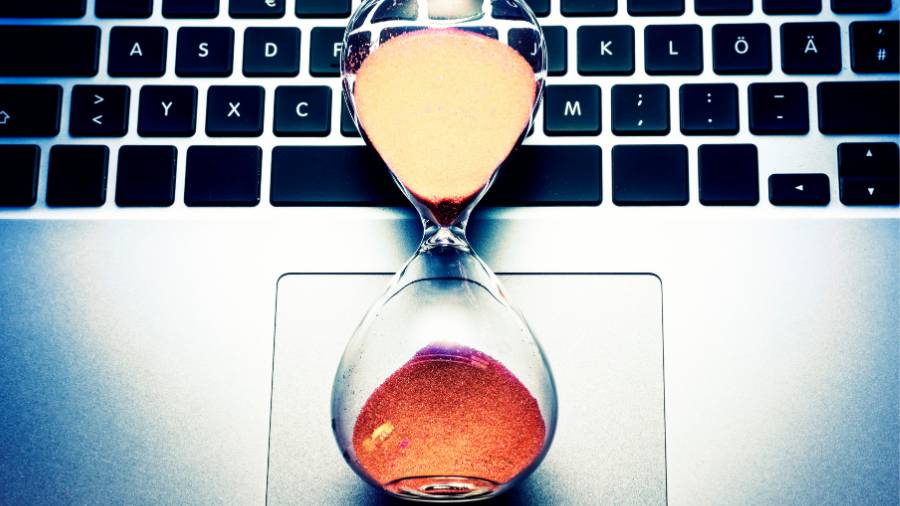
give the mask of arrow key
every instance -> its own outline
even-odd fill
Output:
[[[130,89],[126,86],[95,86],[79,85],[73,87],[70,123],[70,134],[74,137],[121,137],[127,134],[129,115]]]
[[[802,205],[800,206],[827,205],[830,201],[830,184],[828,176],[824,174],[774,174],[769,177],[769,197],[772,204],[778,206]]]
[[[900,196],[897,191],[900,187],[900,181],[896,178],[872,178],[846,177],[841,179],[840,197],[842,203],[849,206],[868,205],[882,205],[895,206],[900,204]]]

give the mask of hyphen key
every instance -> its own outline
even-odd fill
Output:
[[[100,37],[100,29],[95,26],[19,26],[0,25],[0,76],[6,77],[29,76],[70,77],[94,77],[98,72]]]

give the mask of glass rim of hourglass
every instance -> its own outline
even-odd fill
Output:
[[[525,0],[475,0],[473,4],[491,4],[501,2],[521,10],[525,18],[511,22],[507,20],[490,19],[481,24],[487,15],[483,9],[468,17],[452,18],[431,18],[426,15],[425,20],[405,20],[393,23],[390,27],[413,26],[428,29],[458,29],[476,26],[483,27],[494,27],[500,35],[498,25],[507,24],[530,28],[536,31],[540,52],[539,68],[534,71],[535,85],[535,96],[527,122],[510,151],[478,191],[462,199],[458,205],[459,211],[455,213],[456,217],[449,223],[442,223],[432,208],[426,203],[427,199],[418,195],[402,181],[389,166],[387,171],[396,185],[416,210],[422,220],[427,235],[430,228],[436,227],[443,238],[449,233],[466,243],[465,232],[469,216],[493,185],[501,171],[504,164],[512,152],[520,146],[534,128],[535,119],[543,99],[546,82],[548,63],[548,52],[546,39],[538,19]],[[350,37],[359,32],[368,31],[370,22],[359,24],[360,16],[370,16],[377,10],[377,6],[388,2],[399,3],[404,0],[364,0],[351,16],[345,29],[339,61],[342,86],[342,99],[349,115],[365,143],[369,146],[374,146],[359,119],[353,96],[356,70],[348,69],[349,53],[351,46]],[[367,57],[374,53],[385,41],[378,40],[370,48]],[[405,0],[427,5],[430,1],[451,1],[447,0]],[[502,42],[515,49],[508,39]],[[471,35],[482,35],[476,32]]]

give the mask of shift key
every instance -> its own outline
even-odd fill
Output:
[[[51,137],[57,135],[60,129],[60,105],[62,94],[62,86],[54,85],[0,85],[0,137]]]

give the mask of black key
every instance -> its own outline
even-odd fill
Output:
[[[550,0],[525,0],[526,4],[531,8],[536,17],[547,17],[550,13]]]
[[[0,159],[3,165],[0,175],[0,207],[29,207],[34,205],[36,201],[37,180],[40,160],[40,148],[36,145],[0,145]]]
[[[822,7],[821,0],[762,0],[763,10],[766,14],[815,14],[821,12]]]
[[[275,206],[380,205],[397,206],[406,204],[406,200],[396,186],[377,153],[369,147],[359,146],[303,146],[289,147],[279,146],[272,151],[272,175],[270,201]]]
[[[459,30],[480,34],[494,39],[499,39],[499,33],[495,27],[481,26],[467,26],[465,27],[460,27]]]
[[[900,134],[900,81],[878,81],[876,82],[834,82],[820,83],[817,87],[819,128],[822,133],[829,134]]]
[[[49,137],[56,136],[60,129],[60,109],[62,93],[62,88],[57,85],[0,85],[0,137]]]
[[[394,37],[408,33],[425,29],[425,27],[419,26],[398,26],[396,27],[388,27],[381,30],[379,37],[379,42],[382,44]]]
[[[753,8],[753,0],[694,0],[695,12],[700,15],[746,15],[751,13]]]
[[[358,71],[363,62],[368,56],[371,43],[371,33],[363,31],[350,34],[347,40],[347,46],[346,53],[353,56],[347,58],[347,67],[349,71],[354,73]]]
[[[206,133],[210,136],[259,136],[263,133],[264,109],[264,88],[257,86],[211,86],[208,91]]]
[[[696,75],[702,73],[703,67],[702,32],[699,25],[657,25],[645,27],[645,64],[646,72],[650,75]]]
[[[701,145],[698,152],[699,195],[701,204],[708,206],[735,205],[745,205],[752,206],[759,203],[759,194],[758,153],[755,145],[742,144],[740,145]]]
[[[214,18],[218,16],[219,10],[219,0],[162,0],[162,12],[164,17],[169,18]]]
[[[619,206],[642,205],[687,205],[689,198],[687,148],[681,145],[620,145],[614,147],[612,153],[613,202]]]
[[[310,74],[317,77],[334,77],[340,75],[340,56],[345,28],[326,28],[318,27],[312,29],[311,35],[310,62]]]
[[[824,174],[774,174],[769,177],[769,199],[772,204],[778,206],[800,205],[805,206],[824,206],[830,202],[830,185],[828,176]]]
[[[875,22],[854,22],[850,24],[851,65],[855,73],[897,73],[900,69],[900,27],[900,21],[877,21]]]
[[[733,24],[731,25],[714,25],[713,30],[713,65],[715,73],[724,75],[737,74],[769,74],[772,68],[771,57],[771,33],[768,24]]]
[[[98,18],[125,18],[143,19],[151,17],[153,6],[153,0],[96,0],[95,9],[95,13]]]
[[[358,129],[351,116],[345,101],[342,99],[341,114],[341,132],[344,137],[360,137]]]
[[[580,26],[577,32],[577,58],[578,72],[582,75],[630,75],[634,73],[634,29],[630,26]]]
[[[297,0],[295,13],[298,18],[344,18],[350,16],[351,10],[351,0]]]
[[[260,182],[262,149],[257,146],[191,146],[187,153],[184,197],[185,205],[193,207],[228,206],[237,207],[252,207],[258,205],[260,198]]]
[[[547,70],[549,76],[560,76],[566,74],[568,54],[567,49],[567,29],[562,26],[543,26],[543,30],[548,51],[548,65]]]
[[[524,18],[522,11],[504,0],[492,0],[491,10],[493,18],[500,19],[519,20]],[[550,14],[550,4],[549,0],[526,0],[527,3],[537,17],[544,17]]]
[[[601,116],[600,87],[595,85],[553,85],[545,88],[544,105],[544,130],[547,135],[599,135],[601,131]]]
[[[110,48],[108,72],[112,77],[159,77],[165,73],[166,66],[168,33],[166,29],[161,27],[114,27],[110,33]]]
[[[508,36],[509,45],[518,51],[531,65],[536,72],[539,71],[543,63],[543,59],[540,57],[539,36],[536,30],[529,28],[514,28],[509,31]],[[544,31],[546,35],[546,27]],[[549,49],[549,41],[547,43]]]
[[[84,16],[86,12],[86,0],[47,0],[39,1],[23,0],[19,1],[13,0],[4,0],[0,5],[0,18],[79,18]]]
[[[748,92],[749,102],[749,123],[750,131],[755,134],[805,134],[809,132],[808,103],[808,91],[805,83],[754,83],[749,86]]]
[[[550,146],[529,145],[516,148],[500,169],[495,183],[485,196],[484,205],[493,206],[595,206],[600,204],[602,199],[601,163],[601,147],[591,145],[567,146],[558,145]]]
[[[669,88],[665,85],[615,85],[612,89],[612,129],[615,135],[665,135],[670,131],[669,119]]]
[[[617,0],[561,0],[561,13],[565,16],[614,16],[617,12]]]
[[[781,26],[782,52],[782,68],[786,74],[811,74],[820,73],[835,74],[841,71],[841,55],[840,28],[837,23],[829,22],[823,23],[786,23]]]
[[[727,83],[725,84],[690,84],[682,85],[680,89],[681,132],[688,135],[708,135],[712,134],[735,135],[739,131],[738,92],[737,85]]]
[[[299,29],[288,27],[286,28],[246,28],[244,38],[244,53],[243,72],[246,77],[290,77],[299,75],[301,34]]]
[[[94,77],[98,72],[100,40],[100,29],[95,26],[19,26],[0,25],[0,77],[33,76],[64,77]]]
[[[226,77],[231,75],[233,68],[234,32],[233,28],[197,28],[191,27],[178,29],[178,38],[175,70],[177,75],[183,77]]]
[[[281,86],[276,89],[275,104],[275,116],[274,133],[278,136],[326,136],[330,133],[331,115],[331,105],[332,89],[327,86]]]
[[[685,9],[684,4],[684,0],[627,0],[627,5],[628,13],[633,16],[641,16],[646,15],[650,16],[657,15],[680,15],[684,13]]]
[[[54,146],[50,152],[46,199],[47,206],[57,207],[98,207],[104,204],[106,197],[106,188],[109,148],[105,146],[94,146],[80,145],[78,146]]]
[[[126,86],[92,86],[78,85],[73,87],[71,99],[71,113],[69,126],[70,134],[75,137],[123,137],[127,132],[128,128],[130,97],[130,89]]]
[[[896,205],[900,202],[897,189],[900,188],[900,152],[896,143],[843,143],[838,146],[838,159],[841,201],[846,205]]]
[[[167,207],[174,204],[177,151],[174,146],[142,146],[122,146],[119,152],[115,201],[119,207]]]
[[[192,86],[143,86],[140,94],[138,132],[141,137],[188,137],[194,135],[196,127],[197,88]]]
[[[391,1],[387,1],[378,4],[376,9],[371,18],[371,23],[379,23],[387,21],[414,21],[418,19],[418,1],[397,2]]]
[[[842,14],[853,13],[877,13],[888,12],[891,7],[891,0],[831,0],[831,5],[833,12]]]
[[[285,14],[285,0],[229,0],[229,15],[233,18],[282,18]]]

